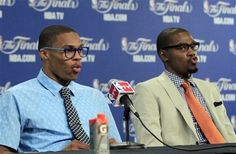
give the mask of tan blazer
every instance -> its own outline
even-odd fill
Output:
[[[135,89],[135,94],[132,98],[134,106],[140,115],[140,117],[146,126],[160,139],[166,143],[170,145],[192,145],[197,143],[198,139],[191,115],[184,97],[180,94],[178,90],[172,82],[164,72],[158,77],[154,78],[138,84]],[[210,113],[212,117],[215,124],[224,137],[227,142],[236,142],[236,138],[235,133],[226,113],[226,111],[223,102],[222,104],[214,105],[214,102],[220,102],[222,101],[220,93],[215,85],[206,81],[194,78],[194,81],[201,92],[207,104]],[[157,140],[148,132],[144,128],[141,124],[138,119],[132,116],[132,120],[134,124],[137,142],[145,144],[147,146],[161,146],[164,145]]]

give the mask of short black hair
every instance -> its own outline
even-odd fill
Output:
[[[185,32],[190,33],[185,29],[177,27],[173,27],[171,28],[167,28],[161,31],[159,35],[157,37],[156,43],[157,51],[158,55],[160,50],[161,49],[169,45],[170,41],[171,43],[172,36],[182,32]]]
[[[44,47],[51,47],[55,41],[57,35],[64,33],[73,32],[77,33],[76,32],[75,30],[67,26],[63,25],[51,25],[49,26],[44,28],[40,34],[39,38],[38,49],[39,50]]]

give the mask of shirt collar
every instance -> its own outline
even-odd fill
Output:
[[[170,78],[173,83],[174,81],[174,83],[177,87],[181,87],[181,86],[185,81],[185,80],[178,76],[166,70],[165,71],[165,72],[169,78]],[[194,82],[193,78],[192,74],[188,80],[188,82],[189,82],[191,86],[195,87],[196,85]]]
[[[54,80],[49,77],[44,73],[42,69],[41,69],[37,77],[37,79],[41,85],[51,92],[52,94],[56,96],[57,95],[58,95],[60,90],[63,86]],[[75,89],[73,88],[74,83],[72,80],[69,85],[67,86],[71,91],[73,96],[75,93]]]

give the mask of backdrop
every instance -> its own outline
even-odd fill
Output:
[[[70,26],[78,31],[84,44],[90,48],[90,53],[83,61],[83,69],[77,81],[82,84],[88,85],[101,90],[105,95],[108,91],[107,84],[110,79],[114,78],[129,81],[134,87],[137,83],[159,75],[163,71],[163,67],[159,59],[156,55],[156,49],[155,42],[157,36],[162,29],[169,27],[183,27],[190,31],[195,39],[201,44],[198,54],[199,62],[199,72],[193,76],[213,82],[219,86],[229,117],[236,129],[236,32],[235,24],[236,10],[236,0],[0,0],[0,93],[13,86],[23,81],[36,77],[41,66],[41,62],[38,55],[37,47],[39,34],[44,27],[53,24],[64,24]],[[124,139],[123,118],[123,107],[115,108],[111,106],[112,111],[123,139]],[[134,133],[132,124],[130,125],[131,137]]]

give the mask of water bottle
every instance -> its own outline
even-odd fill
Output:
[[[98,114],[97,117],[89,120],[90,130],[90,152],[93,154],[109,154],[110,152],[109,142],[108,137],[108,121],[105,116],[105,114]]]

